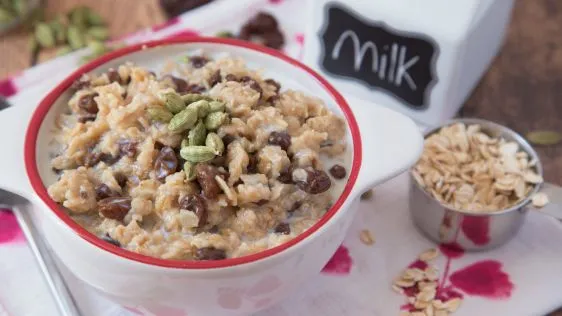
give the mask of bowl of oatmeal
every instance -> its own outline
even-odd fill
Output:
[[[319,272],[340,244],[354,216],[359,194],[411,167],[422,150],[422,137],[412,120],[384,107],[341,96],[329,83],[307,67],[277,51],[231,39],[193,38],[152,42],[115,51],[77,70],[48,94],[35,110],[32,105],[7,110],[0,115],[0,126],[15,133],[5,143],[18,151],[6,157],[0,187],[29,199],[40,218],[44,236],[65,266],[84,282],[120,305],[145,309],[159,315],[171,310],[192,315],[248,314],[270,306],[297,290],[308,278]]]
[[[450,121],[427,132],[425,138],[424,150],[420,159],[411,170],[411,182],[409,199],[411,215],[416,227],[425,235],[435,242],[466,250],[487,250],[505,244],[518,232],[524,221],[530,205],[543,183],[542,168],[538,154],[524,138],[511,129],[493,122],[479,119],[463,118]]]

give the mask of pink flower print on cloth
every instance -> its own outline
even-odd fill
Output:
[[[324,267],[321,272],[325,274],[338,275],[347,275],[350,273],[353,263],[353,261],[349,253],[349,250],[342,244],[336,251],[332,257]]]
[[[0,209],[0,246],[12,243],[23,242],[25,239],[21,230],[14,215],[11,211],[4,209]]]

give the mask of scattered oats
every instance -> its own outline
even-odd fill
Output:
[[[425,309],[424,311],[426,316],[434,316],[434,309],[432,304],[428,304],[428,305]]]
[[[416,300],[413,305],[417,309],[425,309],[427,306],[432,305],[429,302],[420,300]]]
[[[372,190],[365,191],[365,192],[361,194],[360,199],[363,200],[369,200],[371,199],[373,195],[374,189],[370,189]]]
[[[420,281],[424,279],[425,275],[424,271],[420,269],[416,268],[410,268],[406,270],[405,271],[402,278],[416,281]]]
[[[418,311],[414,311],[416,312],[412,312],[408,315],[413,316],[426,316],[424,312]]]
[[[413,280],[405,280],[401,279],[394,282],[395,285],[402,288],[406,288],[411,287],[415,285],[415,281]]]
[[[413,304],[416,302],[416,298],[414,297],[408,297],[407,299],[408,303]]]
[[[399,315],[400,316],[410,316],[410,312],[408,311],[401,311]]]
[[[521,149],[517,143],[503,139],[491,137],[483,132],[481,126],[476,124],[468,126],[462,123],[456,123],[445,127],[426,138],[422,156],[412,171],[412,177],[417,183],[436,199],[442,203],[458,209],[479,213],[494,212],[513,206],[530,194],[536,185],[543,182],[543,178],[535,170],[536,160],[529,161],[529,155]]]
[[[445,310],[438,310],[434,312],[434,316],[447,316],[450,314]]]
[[[435,299],[432,303],[435,309],[439,310],[443,310],[447,308],[446,307],[442,301],[438,299],[436,301]]]
[[[454,298],[449,300],[444,303],[448,312],[453,313],[458,309],[462,301],[460,298]]]
[[[359,236],[362,243],[366,245],[373,245],[375,242],[375,240],[370,231],[366,229],[363,230],[362,229]]]
[[[400,287],[395,284],[393,284],[392,287],[393,290],[399,294],[404,294],[404,290]]]
[[[536,208],[541,208],[545,206],[549,203],[549,199],[547,194],[542,192],[539,192],[532,196],[532,202],[533,206],[538,207]]]
[[[419,301],[427,302],[431,302],[435,297],[436,293],[436,289],[434,288],[427,288],[417,294],[416,299]]]
[[[438,271],[435,267],[431,266],[430,266],[426,268],[425,272],[425,276],[428,280],[433,281],[434,281],[438,280],[439,276],[439,272]]]
[[[426,250],[426,251],[419,255],[419,259],[426,262],[430,261],[438,257],[439,255],[439,250],[435,248],[433,248]]]
[[[422,281],[417,284],[419,290],[422,291],[427,288],[432,289],[436,289],[437,287],[437,282],[433,281],[429,282],[424,282]]]

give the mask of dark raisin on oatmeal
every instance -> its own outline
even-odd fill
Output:
[[[189,61],[194,68],[201,68],[205,66],[209,61],[209,59],[203,56],[191,56],[190,58],[189,56]]]
[[[254,203],[257,204],[255,205],[262,206],[268,203],[269,201],[270,200],[262,199]]]
[[[327,173],[321,170],[312,169],[311,167],[306,169],[298,169],[293,172],[293,179],[297,187],[302,190],[310,194],[317,194],[322,193],[328,190],[331,186],[331,182],[330,178]]]
[[[279,132],[278,131],[274,131],[272,132],[271,132],[268,138],[268,144],[281,147],[281,149],[285,150],[286,151],[288,150],[291,144],[291,137],[287,132],[283,131]]]
[[[329,171],[332,176],[337,179],[342,179],[346,177],[346,172],[347,174],[345,167],[342,166],[338,164],[336,164],[330,168]]]
[[[85,111],[90,114],[97,114],[98,112],[98,103],[93,99],[99,95],[99,94],[95,92],[85,95],[84,95],[78,100],[78,104],[79,108]]]
[[[204,199],[198,195],[192,194],[183,198],[180,204],[180,209],[186,210],[194,213],[199,218],[198,227],[204,226],[207,222],[207,217],[208,215]]]
[[[206,247],[202,248],[198,248],[195,253],[193,257],[197,260],[221,260],[226,259],[226,254],[225,250],[212,247]]]
[[[113,239],[107,232],[105,235],[100,238],[105,241],[118,247],[121,247],[121,245],[118,240]]]
[[[293,182],[292,171],[293,173],[293,166],[289,166],[288,168],[282,171],[277,179],[279,181],[282,183],[287,184],[292,184]]]
[[[250,154],[249,157],[249,162],[247,168],[247,174],[254,174],[258,173],[258,160],[256,155],[254,154]]]
[[[290,225],[287,223],[280,223],[275,227],[274,232],[277,233],[287,235],[289,235],[291,231],[290,229]]]
[[[183,93],[193,93],[200,94],[206,91],[207,89],[203,86],[195,84],[191,84],[187,86],[184,91],[180,91]],[[180,92],[179,90],[178,92]]]
[[[102,155],[100,152],[94,151],[94,149],[93,148],[89,148],[87,153],[84,158],[84,163],[83,163],[85,167],[92,167],[99,163],[101,160]]]
[[[287,212],[292,213],[299,209],[302,205],[302,202],[300,201],[296,201],[291,207],[291,208],[287,210]]]
[[[235,75],[231,74],[227,74],[225,77],[225,80],[228,81],[238,81],[238,79]]]
[[[117,196],[115,197],[109,197],[98,201],[98,209],[101,214],[106,218],[122,221],[127,214],[131,208],[131,201],[132,201],[130,197],[121,197]]]
[[[113,176],[120,187],[122,188],[126,186],[128,180],[127,176],[122,173],[118,172],[115,172]]]
[[[222,77],[221,76],[220,70],[218,70],[212,74],[208,80],[208,84],[210,87],[214,87],[214,86],[222,81]]]
[[[96,200],[100,200],[116,195],[116,193],[112,190],[105,184],[102,183],[102,184],[97,185],[95,189],[96,195]]]
[[[235,136],[228,134],[227,134],[221,138],[223,142],[225,147],[226,147],[236,139]]]
[[[85,76],[83,76],[73,82],[71,86],[71,89],[77,91],[86,88],[90,87],[91,83],[89,78]]]
[[[94,121],[97,117],[97,115],[96,114],[86,113],[81,113],[79,114],[78,115],[78,122],[83,123],[85,123],[89,121]]]
[[[168,176],[176,172],[179,164],[177,158],[176,153],[172,147],[166,146],[161,149],[154,163],[154,169],[157,180],[163,180]]]
[[[221,175],[217,167],[206,164],[198,164],[195,169],[197,181],[202,189],[203,196],[208,199],[215,199],[220,193],[222,191],[215,179],[215,176]]]
[[[136,142],[126,139],[119,141],[119,151],[121,156],[126,156],[130,158],[132,158],[136,156],[137,152]]]
[[[107,165],[112,165],[119,161],[121,157],[119,155],[115,156],[110,155],[112,154],[102,153],[100,159],[102,161]]]
[[[188,85],[187,81],[184,80],[171,75],[166,75],[161,79],[166,80],[168,80],[174,84],[175,88],[175,90],[179,93],[185,92],[187,89]]]
[[[122,79],[117,70],[110,68],[106,74],[110,83],[116,82],[120,84],[122,84],[124,83]]]
[[[281,87],[280,83],[272,79],[266,79],[264,82],[275,87],[275,92],[278,94],[280,91]]]

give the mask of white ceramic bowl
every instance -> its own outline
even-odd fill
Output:
[[[157,41],[125,48],[107,55],[80,68],[50,92],[38,106],[32,103],[0,112],[0,133],[4,150],[0,163],[0,188],[15,193],[29,200],[38,214],[45,238],[62,262],[82,281],[110,299],[122,305],[148,311],[156,315],[245,315],[270,306],[299,289],[301,285],[319,272],[341,243],[356,211],[358,198],[362,192],[406,170],[415,163],[421,153],[423,139],[416,125],[409,118],[381,106],[353,100],[350,107],[344,98],[325,80],[309,68],[279,52],[252,44],[228,39],[193,38],[175,40]],[[49,161],[48,146],[55,116],[65,107],[70,95],[67,89],[81,74],[88,72],[100,73],[127,61],[152,69],[158,69],[165,61],[201,48],[211,55],[228,54],[244,58],[251,67],[264,68],[264,74],[281,82],[283,88],[296,88],[321,98],[331,110],[345,117],[348,124],[348,142],[352,157],[348,181],[341,196],[319,222],[290,242],[253,255],[219,261],[173,261],[154,258],[127,251],[100,240],[72,221],[48,195],[46,186],[54,180]]]

